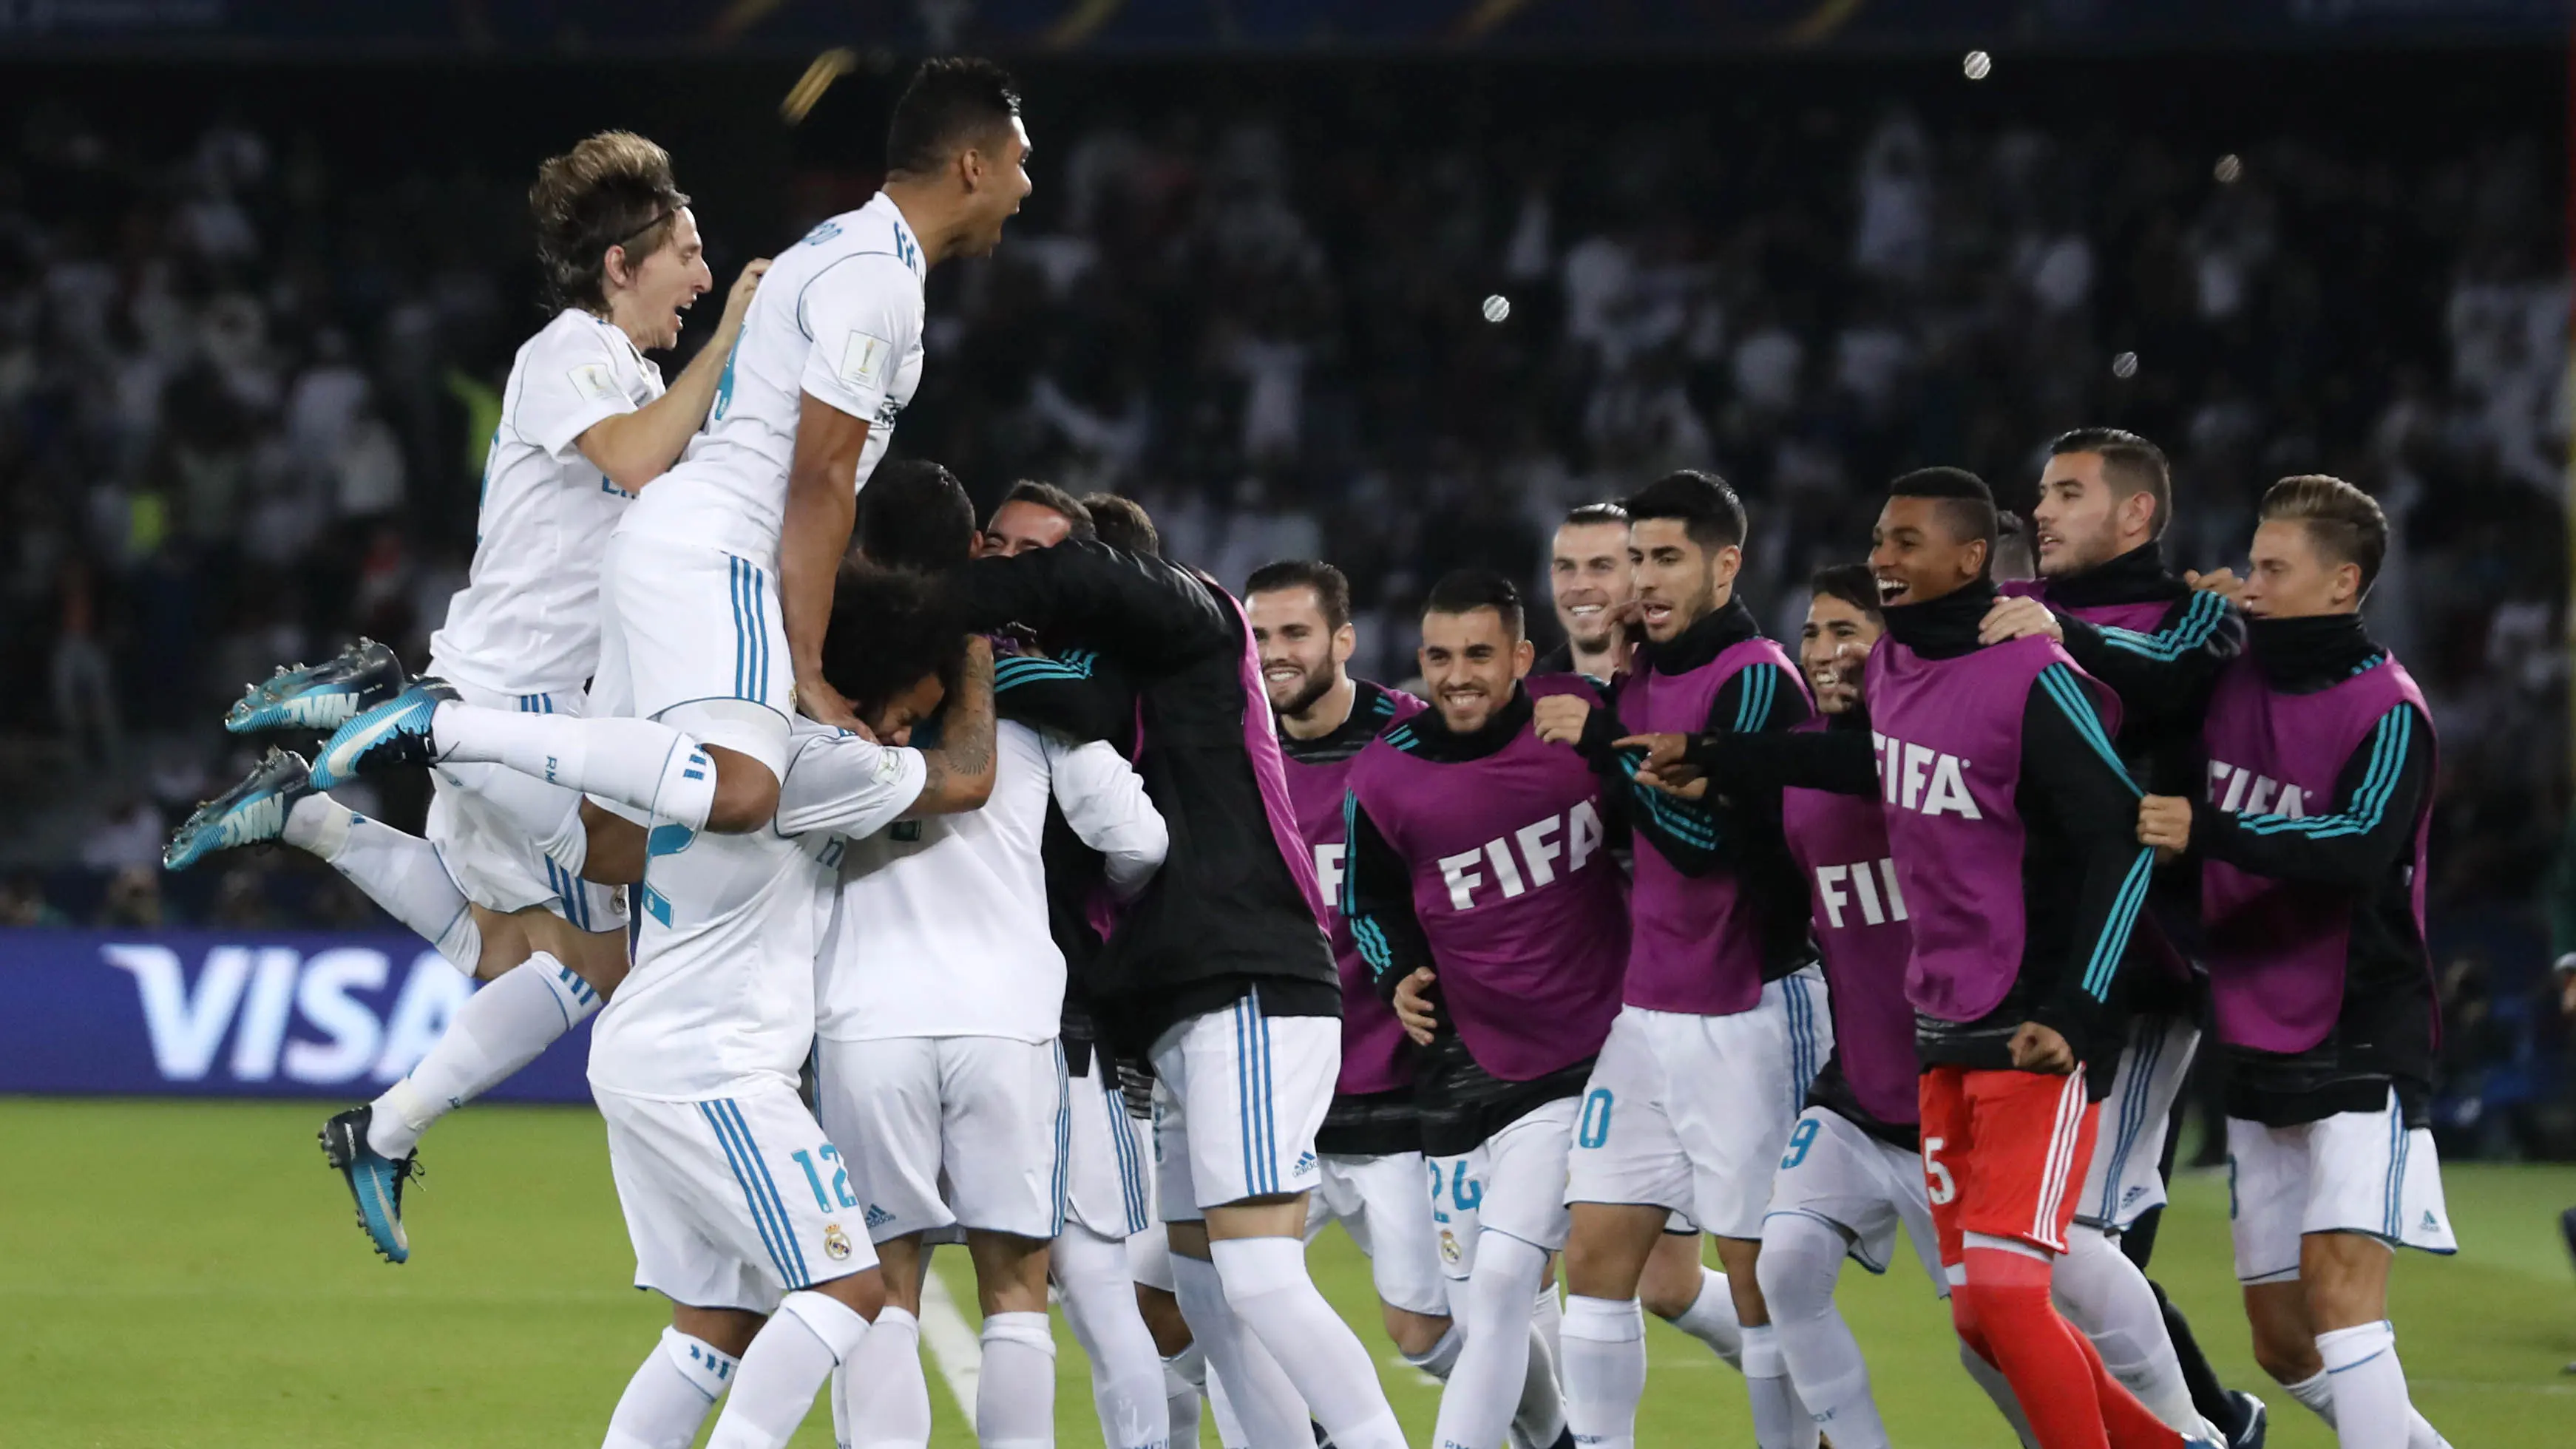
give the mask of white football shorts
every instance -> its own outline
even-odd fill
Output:
[[[1166,1222],[1199,1220],[1206,1208],[1314,1189],[1321,1177],[1314,1141],[1330,1104],[1339,1070],[1341,1022],[1335,1017],[1267,1017],[1260,1014],[1257,989],[1231,1005],[1175,1024],[1155,1043],[1150,1054],[1156,1076],[1154,1138],[1159,1206]]]
[[[783,780],[793,702],[793,673],[785,640],[777,582],[769,566],[709,547],[679,542],[620,526],[607,543],[603,564],[601,656],[592,691],[596,712],[662,720],[704,744],[751,756]]]
[[[1317,1191],[1310,1201],[1307,1235],[1309,1243],[1332,1222],[1339,1222],[1370,1263],[1374,1287],[1381,1302],[1418,1314],[1437,1317],[1451,1314],[1433,1217],[1432,1191],[1426,1180],[1427,1163],[1418,1151],[1371,1156],[1322,1156]]]
[[[820,1114],[834,1140],[846,1143],[853,1179],[865,1204],[863,1221],[872,1242],[955,1227],[1050,1241],[1063,1229],[1068,1149],[1067,1086],[1059,1043],[961,1036],[815,1041],[814,1075]]]
[[[2303,1234],[2346,1231],[2445,1256],[2458,1250],[2443,1195],[2435,1144],[2428,1128],[2407,1128],[2393,1088],[2385,1106],[2378,1111],[2342,1113],[2314,1122],[2280,1129],[2233,1117],[2228,1122],[2231,1221],[2238,1278],[2246,1285],[2297,1280]]]
[[[1488,1231],[1519,1239],[1552,1254],[1564,1247],[1570,1225],[1567,1193],[1568,1161],[1580,1100],[1569,1096],[1543,1103],[1504,1126],[1467,1154],[1426,1159],[1433,1186],[1431,1204],[1441,1266],[1456,1296],[1472,1273],[1481,1234]]]
[[[1872,1136],[1841,1114],[1817,1105],[1803,1112],[1792,1130],[1776,1176],[1768,1216],[1801,1215],[1823,1221],[1847,1234],[1849,1256],[1874,1275],[1884,1273],[1891,1263],[1895,1234],[1901,1225],[1937,1292],[1948,1296],[1920,1156]]]
[[[580,880],[548,857],[539,843],[556,833],[581,804],[580,793],[496,764],[448,763],[432,768],[434,791],[423,832],[461,892],[474,904],[503,914],[541,906],[583,931],[607,932],[627,929],[626,898],[623,888]],[[462,701],[475,707],[581,716],[586,698],[578,691],[523,696],[505,695],[460,684],[454,685]]]
[[[2129,1228],[2141,1214],[2166,1202],[2166,1187],[2160,1169],[2173,1109],[2184,1086],[2199,1039],[2198,1026],[2188,1018],[2141,1016],[2132,1019],[2110,1094],[2100,1105],[2096,1144],[2074,1220],[2116,1234]]]

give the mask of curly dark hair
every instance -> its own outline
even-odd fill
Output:
[[[953,684],[962,668],[966,643],[963,611],[936,575],[854,559],[839,574],[821,660],[823,679],[847,698],[863,720],[873,715],[896,696],[933,674]]]

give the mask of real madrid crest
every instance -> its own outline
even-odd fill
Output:
[[[827,1255],[835,1261],[847,1260],[852,1253],[851,1241],[838,1223],[826,1224],[824,1235],[824,1244]]]

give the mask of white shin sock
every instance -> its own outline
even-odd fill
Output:
[[[1208,1367],[1207,1387],[1221,1425],[1229,1411],[1237,1421],[1243,1442],[1251,1449],[1312,1449],[1313,1440],[1307,1407],[1281,1366],[1238,1318],[1214,1263],[1176,1253],[1171,1257],[1176,1296]]]
[[[1727,1274],[1703,1267],[1700,1290],[1690,1306],[1680,1315],[1668,1321],[1675,1327],[1706,1344],[1717,1356],[1731,1367],[1742,1369],[1743,1335]]]
[[[985,1317],[981,1335],[982,1363],[975,1413],[979,1449],[1050,1449],[1054,1441],[1055,1349],[1046,1312],[1000,1312]]]
[[[782,1449],[801,1424],[835,1368],[847,1360],[865,1338],[869,1323],[854,1310],[826,1295],[805,1289],[788,1293],[743,1357],[730,1394],[705,1449]]]
[[[1472,1274],[1465,1288],[1464,1345],[1441,1397],[1433,1443],[1485,1446],[1500,1444],[1525,1396],[1533,1342],[1530,1319],[1537,1285],[1546,1269],[1547,1253],[1530,1243],[1489,1230],[1479,1235]]]
[[[725,1392],[739,1361],[674,1327],[666,1327],[655,1347],[638,1368],[612,1414],[602,1449],[690,1449],[709,1411]]]
[[[1635,1299],[1622,1301],[1571,1295],[1566,1298],[1561,1341],[1567,1419],[1579,1443],[1590,1449],[1635,1449],[1635,1420],[1647,1376],[1642,1309]]]
[[[928,1387],[920,1353],[920,1333],[916,1316],[891,1304],[882,1310],[857,1350],[835,1373],[835,1402],[839,1420],[851,1449],[925,1449],[933,1430]]]
[[[2441,1449],[2447,1442],[2413,1407],[2396,1349],[2392,1324],[2382,1321],[2318,1334],[2315,1340],[2331,1390],[2332,1417],[2341,1449]]]
[[[1090,1361],[1095,1406],[1107,1449],[1155,1449],[1171,1439],[1163,1362],[1137,1307],[1124,1241],[1099,1235],[1078,1223],[1070,1223],[1050,1248],[1050,1270],[1057,1284],[1068,1325]]]
[[[695,740],[669,725],[643,719],[536,714],[475,707],[451,701],[438,704],[431,728],[441,761],[495,763],[533,777],[612,800],[694,830],[703,828],[714,799],[717,772]]]
[[[1873,1395],[1868,1368],[1855,1337],[1834,1303],[1834,1291],[1848,1248],[1839,1230],[1817,1218],[1783,1211],[1765,1221],[1757,1272],[1783,1360],[1799,1399],[1837,1449],[1888,1449],[1889,1437]]]
[[[431,1124],[526,1066],[551,1044],[600,1008],[598,993],[550,954],[541,950],[475,992],[459,1008],[442,1035],[410,1073],[375,1100],[368,1145],[385,1156],[398,1158],[411,1151]]]
[[[2136,1395],[2150,1412],[2181,1434],[2198,1434],[2203,1420],[2193,1404],[2160,1307],[2142,1271],[2119,1249],[2116,1240],[2098,1229],[2078,1224],[2068,1231],[2068,1251],[2054,1260],[2050,1287],[2069,1321],[2092,1341],[2108,1372]]]
[[[429,842],[347,809],[323,793],[300,799],[289,813],[281,834],[282,842],[321,858],[407,928],[426,939],[451,963],[471,974],[478,966],[481,948],[480,932],[469,904]]]
[[[1743,1327],[1743,1368],[1758,1449],[1817,1449],[1819,1429],[1794,1390],[1778,1342],[1776,1329],[1767,1323]]]
[[[1404,1440],[1369,1353],[1313,1283],[1307,1271],[1302,1240],[1288,1237],[1258,1237],[1215,1241],[1210,1248],[1226,1300],[1249,1334],[1267,1349],[1338,1449],[1404,1449]]]

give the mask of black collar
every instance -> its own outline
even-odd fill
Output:
[[[1491,716],[1482,728],[1464,735],[1448,729],[1436,705],[1415,714],[1389,738],[1415,757],[1439,763],[1461,763],[1484,758],[1501,750],[1529,728],[1535,706],[1526,688],[1516,685],[1511,702]]]
[[[1882,612],[1888,637],[1921,657],[1943,660],[1964,655],[1980,647],[1978,636],[1981,623],[1998,594],[1992,580],[1980,578],[1951,593],[1926,602],[1886,607]]]
[[[1640,646],[1641,666],[1663,675],[1679,675],[1709,664],[1729,647],[1760,634],[1758,622],[1748,608],[1732,596],[1728,602],[1692,624],[1668,642],[1660,644],[1649,641]]]
[[[1351,708],[1344,721],[1333,730],[1321,736],[1299,740],[1282,729],[1278,738],[1284,757],[1302,764],[1324,764],[1350,758],[1385,729],[1396,713],[1393,696],[1374,682],[1354,678]]]
[[[2188,593],[2188,586],[2168,569],[2158,539],[2080,572],[2044,580],[2043,596],[2050,605],[2063,608],[2082,608],[2170,600]]]
[[[2274,619],[2255,617],[2247,619],[2249,651],[2267,686],[2280,693],[2301,694],[2316,692],[2351,677],[2386,652],[2368,637],[2359,613]]]

